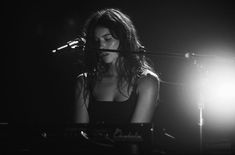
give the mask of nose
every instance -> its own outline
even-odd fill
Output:
[[[99,48],[101,49],[105,49],[106,44],[105,43],[104,41],[99,41]]]

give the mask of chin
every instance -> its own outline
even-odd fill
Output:
[[[111,62],[113,61],[104,61],[104,63],[109,64],[113,63]]]
[[[113,61],[113,60],[108,58],[104,58],[103,61],[105,63],[112,63]]]

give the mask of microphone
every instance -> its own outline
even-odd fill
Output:
[[[76,38],[73,40],[67,42],[66,44],[59,47],[53,50],[52,49],[52,53],[55,53],[59,51],[69,47],[73,49],[78,48],[78,47],[82,49],[83,50],[85,46],[86,41],[83,37],[80,37]]]
[[[197,55],[194,53],[188,52],[186,53],[185,53],[184,57],[188,59],[193,57]]]

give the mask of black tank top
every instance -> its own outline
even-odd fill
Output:
[[[137,98],[135,87],[134,87],[131,94],[127,100],[121,102],[113,101],[97,101],[92,94],[91,96],[90,94],[89,108],[88,106],[89,117],[90,123],[95,124],[103,123],[114,124],[125,124],[130,123],[133,113],[135,109]]]

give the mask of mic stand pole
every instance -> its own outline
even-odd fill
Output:
[[[200,132],[200,145],[199,143],[200,147],[200,154],[203,154],[203,130],[204,120],[203,115],[204,103],[204,99],[205,101],[203,93],[202,93],[200,89],[199,96],[198,106],[199,110],[199,125],[198,123],[200,130],[199,128]]]
[[[198,121],[199,129],[199,148],[200,154],[202,155],[204,152],[203,146],[204,142],[203,136],[204,136],[203,130],[204,128],[204,118],[205,100],[205,96],[204,91],[206,79],[206,73],[208,73],[208,72],[202,64],[200,64],[196,58],[197,57],[208,57],[208,55],[200,55],[193,53],[192,52],[191,57],[193,61],[193,64],[196,65],[196,69],[199,73],[199,87],[198,98],[197,103],[199,111],[199,123]]]
[[[182,50],[176,50],[166,49],[168,50],[164,49],[159,49],[164,52],[156,52],[146,51],[145,49],[141,49],[138,51],[132,51],[118,50],[102,49],[94,49],[94,51],[103,52],[112,52],[123,53],[127,53],[127,52],[132,54],[143,55],[153,55],[158,56],[156,55],[163,56],[174,57],[178,57],[187,58],[187,54],[188,55],[191,53],[187,50],[183,50],[187,52],[188,53],[182,53]],[[92,49],[91,51],[93,51]]]

